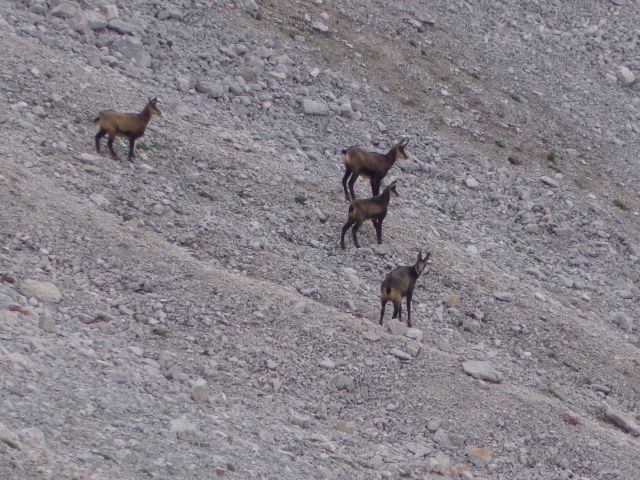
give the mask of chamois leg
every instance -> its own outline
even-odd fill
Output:
[[[378,220],[374,220],[374,225],[376,232],[377,238],[377,242],[378,244],[382,244],[382,225],[383,219],[376,219]]]
[[[401,317],[401,301],[399,300],[393,300],[394,311],[393,314],[392,318],[395,319],[400,319]]]
[[[372,190],[372,194],[373,196],[377,196],[381,193],[380,192],[381,179],[376,177],[371,177],[370,182]]]
[[[135,140],[137,140],[133,137],[129,137],[129,155],[128,157],[129,161],[133,162],[133,158],[135,157],[134,148]]]
[[[118,160],[117,154],[115,152],[113,148],[113,144],[115,137],[116,136],[109,135],[108,141],[107,144],[109,151],[110,152],[112,157],[114,160]]]
[[[352,173],[351,171],[347,170],[342,179],[342,183],[346,200],[350,200],[350,195],[347,189],[347,181],[349,177]]]
[[[100,129],[98,133],[95,136],[95,144],[97,153],[100,153],[100,140],[107,132],[106,130],[102,129]]]
[[[406,298],[407,304],[407,309],[408,327],[412,327],[411,318],[411,309],[412,297],[413,291],[409,291],[407,294]]]
[[[353,241],[356,248],[360,248],[357,237],[357,232],[360,227],[362,224],[362,222],[356,222],[354,226],[353,225],[352,233]]]
[[[345,250],[345,240],[344,242],[345,235],[347,231],[355,222],[355,220],[353,220],[349,219],[345,224],[342,229],[341,236],[341,248]]]
[[[350,179],[348,183],[351,196],[351,199],[355,199],[356,197],[354,189],[354,185],[356,181],[359,176],[359,174],[355,172],[353,172]]]
[[[380,319],[379,321],[380,325],[383,325],[383,319],[387,302],[387,300],[382,300],[381,303],[381,308]]]

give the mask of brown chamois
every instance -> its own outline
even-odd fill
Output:
[[[409,139],[405,138],[393,147],[385,154],[368,151],[360,147],[354,146],[342,150],[346,171],[342,179],[343,186],[346,200],[355,199],[354,185],[358,177],[361,176],[369,178],[372,190],[372,194],[374,197],[379,195],[381,181],[398,159],[408,159],[408,155],[405,149],[409,143]],[[347,180],[348,182],[349,190],[347,190]]]
[[[393,317],[401,321],[401,313],[402,310],[401,299],[406,296],[408,319],[408,326],[412,327],[411,318],[411,304],[413,292],[417,280],[425,268],[430,257],[431,253],[427,252],[423,258],[420,250],[416,262],[414,266],[401,266],[394,269],[386,276],[381,286],[381,294],[380,298],[381,302],[380,325],[383,325],[383,319],[387,302],[392,301],[394,308]]]
[[[123,113],[111,110],[107,110],[100,112],[93,122],[98,124],[100,129],[95,136],[95,143],[97,152],[100,153],[100,140],[104,135],[108,134],[108,140],[107,145],[113,159],[119,160],[113,148],[113,142],[116,136],[129,138],[129,161],[133,161],[135,140],[143,136],[146,128],[153,115],[163,116],[157,106],[159,102],[156,96],[148,100],[148,102],[144,109],[139,113]]]
[[[353,226],[352,233],[354,245],[358,248],[360,248],[357,238],[357,232],[363,222],[371,219],[376,231],[378,244],[382,244],[382,224],[386,215],[391,196],[397,196],[399,195],[396,189],[396,182],[395,180],[384,189],[382,194],[374,197],[360,200],[356,199],[352,199],[349,208],[347,221],[342,229],[341,236],[341,247],[345,250],[345,243],[344,238],[348,229]]]

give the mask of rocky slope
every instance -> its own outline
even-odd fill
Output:
[[[637,140],[640,129],[640,98],[636,85],[639,6],[632,2],[578,1],[521,2],[407,1],[400,8],[381,1],[188,1],[140,0],[116,3],[30,0],[0,3],[0,129],[0,473],[2,478],[122,478],[355,479],[360,478],[635,479],[640,452],[639,257]],[[371,224],[360,229],[361,249],[340,250],[339,235],[347,210],[340,183],[343,171],[340,149],[356,143],[381,151],[407,135],[412,159],[398,164],[389,174],[400,182],[383,229],[384,245],[377,246]],[[94,152],[92,118],[102,109],[137,110],[154,94],[164,99],[163,117],[153,119],[131,165]],[[380,281],[393,266],[413,262],[419,246],[432,251],[432,261],[414,293],[414,330],[393,322],[378,326]],[[365,181],[356,184],[360,196],[369,194]],[[127,146],[116,143],[123,159]]]

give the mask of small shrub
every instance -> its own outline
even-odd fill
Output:
[[[12,440],[8,438],[1,436],[0,437],[0,441],[4,443],[11,448],[18,450],[20,450],[20,448],[18,444]]]
[[[522,103],[522,100],[520,96],[514,93],[513,92],[510,96],[512,99],[513,100],[518,103]]]
[[[551,150],[547,155],[547,161],[548,161],[553,164],[556,164],[557,162],[557,155],[555,151],[553,150]]]
[[[503,141],[499,139],[497,139],[496,141],[495,139],[495,144],[500,148],[506,148],[506,145]]]
[[[136,147],[135,147],[137,150],[148,151],[152,148],[143,141],[139,141],[136,143]]]
[[[125,213],[123,214],[122,215],[122,220],[125,222],[132,220],[135,217],[130,213]]]
[[[152,333],[155,335],[157,335],[163,338],[167,338],[169,333],[168,330],[159,327],[155,327],[154,329],[153,327]]]
[[[175,221],[174,224],[175,227],[180,228],[184,228],[185,226],[184,224],[178,221]]]
[[[557,360],[557,353],[552,351],[553,352],[548,352],[547,357],[554,360]]]
[[[299,204],[301,205],[305,205],[306,203],[307,198],[302,194],[299,194],[294,197],[294,201]]]
[[[231,472],[234,472],[236,469],[235,465],[231,463],[227,463],[226,466],[227,470]]]
[[[509,163],[516,166],[522,165],[522,160],[518,157],[514,155],[513,156],[509,156],[508,159]]]
[[[211,194],[205,191],[201,191],[197,194],[202,198],[204,198],[210,201],[214,201],[215,199],[215,197]]]
[[[619,199],[615,199],[613,202],[614,206],[615,206],[624,211],[625,211],[629,210],[629,206],[621,200]]]

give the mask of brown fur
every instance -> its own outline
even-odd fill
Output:
[[[381,304],[380,325],[383,325],[383,319],[387,302],[392,301],[394,308],[393,317],[401,321],[401,316],[402,308],[401,301],[403,297],[407,298],[408,327],[412,327],[411,318],[411,305],[412,297],[416,282],[419,277],[424,270],[430,257],[431,253],[427,252],[423,258],[421,250],[418,255],[416,263],[412,266],[401,266],[394,269],[386,276],[381,286]]]
[[[346,171],[342,181],[346,200],[356,199],[354,188],[355,182],[359,176],[367,177],[370,181],[373,197],[378,196],[382,180],[390,169],[398,159],[407,159],[408,155],[405,149],[410,139],[404,139],[393,147],[385,154],[368,151],[360,147],[354,146],[342,151],[344,155],[344,162]]]
[[[134,151],[135,140],[143,136],[146,128],[153,115],[162,115],[157,106],[158,101],[155,97],[150,99],[144,109],[139,113],[123,113],[111,110],[102,111],[93,121],[99,125],[100,130],[95,136],[95,143],[97,152],[100,153],[100,140],[103,136],[108,134],[108,140],[107,145],[113,159],[117,161],[118,157],[113,149],[113,142],[116,137],[125,137],[129,139],[129,160],[132,161],[135,156]]]
[[[391,196],[399,196],[396,187],[396,180],[386,187],[381,195],[374,197],[360,200],[352,199],[348,214],[348,219],[342,229],[341,236],[341,247],[345,250],[345,245],[344,238],[347,230],[353,226],[352,233],[354,245],[358,248],[360,248],[357,238],[357,232],[363,222],[370,219],[376,230],[378,244],[382,244],[382,223],[386,215]]]

